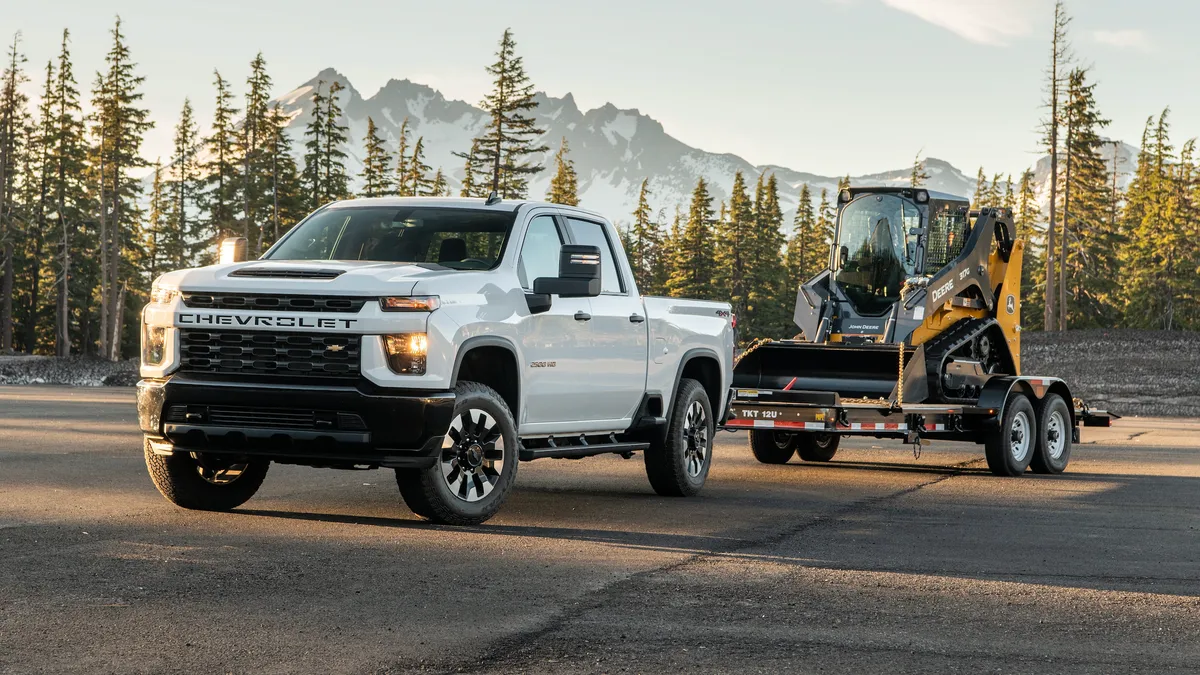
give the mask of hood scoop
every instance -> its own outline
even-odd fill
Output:
[[[287,268],[268,266],[258,266],[241,268],[230,273],[232,277],[275,278],[312,279],[327,280],[336,278],[343,274],[345,270],[325,268]]]

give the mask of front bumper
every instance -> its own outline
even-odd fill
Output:
[[[260,457],[286,463],[349,468],[362,465],[395,468],[421,468],[433,465],[451,420],[455,397],[452,391],[387,391],[366,383],[354,386],[306,386],[212,381],[177,375],[169,378],[142,380],[137,385],[139,428],[154,441],[156,452],[169,445],[170,450]]]

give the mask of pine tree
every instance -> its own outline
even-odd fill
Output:
[[[534,86],[525,71],[522,57],[516,55],[511,29],[506,29],[500,42],[495,62],[486,69],[493,79],[493,88],[480,105],[490,117],[489,124],[473,153],[457,155],[472,160],[472,171],[479,176],[488,176],[487,190],[494,190],[503,198],[524,199],[527,195],[529,178],[542,170],[542,166],[531,162],[532,157],[548,150],[547,146],[537,144],[543,132],[529,113],[537,107],[534,98]]]
[[[786,276],[782,257],[785,241],[782,231],[783,213],[779,202],[778,181],[772,173],[765,181],[759,176],[754,209],[754,219],[748,242],[749,246],[748,267],[746,277],[747,296],[745,336],[750,337],[780,337],[779,327],[788,311],[776,302],[785,284]]]
[[[16,196],[20,155],[23,151],[27,133],[28,99],[21,89],[27,78],[22,69],[26,59],[20,51],[21,34],[17,32],[14,36],[0,83],[0,354],[12,351],[14,326],[13,297],[15,278],[15,243],[20,225],[16,212]]]
[[[161,206],[166,213],[160,224],[155,222],[155,215],[151,217],[152,227],[158,232],[156,225],[162,225],[158,243],[162,256],[160,262],[171,269],[181,269],[189,266],[193,257],[191,241],[204,238],[198,228],[190,219],[196,212],[199,172],[196,162],[198,131],[190,101],[185,99],[181,112],[179,122],[175,128],[174,146],[169,169],[170,175],[168,186],[170,204]]]
[[[925,162],[921,157],[919,152],[914,159],[910,175],[910,187],[914,190],[923,186],[930,177],[926,170]]]
[[[664,292],[656,271],[661,265],[660,259],[661,251],[661,237],[658,226],[652,221],[651,216],[649,179],[643,179],[639,192],[638,202],[633,215],[633,222],[628,231],[628,237],[625,246],[637,287],[643,295],[652,295]]]
[[[322,162],[326,124],[324,120],[326,112],[325,102],[326,97],[323,91],[325,81],[319,80],[311,98],[312,106],[311,117],[304,131],[305,145],[302,179],[306,193],[308,210],[315,210],[324,204],[324,198],[327,192],[322,169]]]
[[[153,126],[146,109],[137,107],[143,96],[137,89],[144,79],[136,75],[118,18],[112,31],[113,45],[105,59],[106,69],[99,77],[93,96],[95,144],[92,149],[92,164],[97,167],[100,184],[100,241],[101,279],[100,352],[105,359],[116,360],[122,356],[122,346],[125,329],[135,325],[136,309],[126,299],[129,284],[139,282],[127,265],[124,253],[140,240],[137,201],[141,192],[141,182],[130,173],[148,165],[139,153],[143,134]]]
[[[567,158],[569,147],[567,140],[564,136],[558,151],[555,155],[555,162],[556,172],[551,181],[546,198],[548,202],[573,206],[577,206],[579,201],[577,195],[578,183],[573,161]]]
[[[268,243],[274,244],[284,232],[282,223],[295,223],[301,220],[306,213],[306,198],[295,158],[291,152],[291,143],[285,131],[288,123],[288,118],[279,103],[275,103],[272,108],[268,130],[267,146],[270,157],[270,181],[269,185],[271,234]]]
[[[335,201],[349,197],[349,177],[345,166],[346,154],[344,148],[348,138],[348,127],[342,123],[343,114],[337,96],[345,87],[339,82],[335,81],[330,85],[329,94],[326,99],[326,107],[322,140],[322,150],[321,167],[324,189],[323,202]]]
[[[16,339],[24,351],[31,354],[43,343],[47,342],[41,332],[43,315],[48,308],[42,295],[43,282],[51,279],[44,261],[50,227],[48,216],[53,209],[49,191],[52,174],[51,141],[54,131],[54,67],[51,61],[46,67],[44,84],[36,122],[27,126],[25,150],[19,158],[21,191],[18,217],[24,226],[18,230],[24,250],[16,252],[17,261],[14,280],[17,305],[14,309],[15,323],[21,330]]]
[[[405,188],[405,193],[410,196],[425,196],[431,193],[432,182],[428,176],[431,167],[424,162],[424,142],[423,137],[418,137],[413,146],[412,154],[408,164],[408,170],[404,178]]]
[[[169,213],[171,199],[163,176],[164,171],[160,160],[156,160],[153,166],[153,174],[147,222],[145,247],[147,252],[147,273],[151,279],[157,278],[170,263],[170,257],[178,251],[167,251],[168,246],[174,247],[177,236],[171,221],[174,214]]]
[[[409,168],[408,139],[409,118],[406,116],[402,122],[398,136],[398,146],[396,168],[396,178],[395,183],[397,196],[414,196],[408,192],[406,180]]]
[[[673,244],[671,277],[667,280],[667,289],[670,296],[708,299],[716,297],[713,281],[714,262],[712,241],[713,215],[712,199],[706,181],[700,177],[692,194],[692,198],[686,225]]]
[[[978,170],[976,178],[976,188],[971,200],[970,210],[977,210],[985,207],[992,206],[989,202],[990,187],[984,170],[981,166]]]
[[[1071,59],[1067,30],[1071,20],[1067,14],[1063,0],[1056,0],[1051,47],[1051,60],[1048,71],[1047,102],[1049,113],[1043,123],[1045,148],[1051,159],[1049,223],[1047,229],[1044,293],[1045,297],[1043,322],[1046,330],[1052,330],[1057,324],[1057,315],[1055,291],[1056,256],[1055,252],[1058,203],[1058,186],[1059,134],[1063,121],[1061,99],[1064,69]]]
[[[368,115],[365,143],[365,156],[362,175],[363,185],[362,195],[366,197],[380,197],[389,194],[392,190],[389,174],[391,167],[391,158],[372,118]]]
[[[236,118],[238,111],[233,105],[233,95],[228,82],[215,70],[216,102],[211,133],[205,140],[209,159],[202,168],[202,173],[206,175],[203,202],[208,218],[201,248],[215,249],[215,244],[235,231],[238,171],[236,163]]]
[[[475,139],[472,144],[470,152],[467,155],[463,171],[464,176],[461,183],[460,197],[468,198],[481,196],[480,191],[482,188],[476,181],[477,174],[475,168],[479,145],[479,140]]]
[[[798,200],[792,235],[788,238],[784,258],[784,268],[787,276],[781,286],[778,304],[784,308],[792,308],[797,296],[799,287],[825,268],[828,255],[829,246],[826,242],[826,234],[818,228],[817,219],[813,211],[812,194],[808,184],[803,184]],[[780,325],[780,334],[786,336],[796,333],[790,313]]]
[[[253,256],[257,256],[261,253],[264,241],[263,221],[267,220],[271,207],[266,183],[270,174],[270,151],[267,142],[270,135],[270,94],[271,80],[266,71],[265,59],[260,51],[251,62],[251,73],[247,80],[247,92],[245,96],[245,111],[239,137],[239,149],[242,167],[242,235],[248,238]]]
[[[436,171],[430,190],[430,196],[439,197],[443,197],[450,196],[449,189],[443,170],[440,166]]]
[[[756,224],[754,204],[747,193],[747,188],[742,171],[737,171],[731,188],[729,205],[716,223],[713,281],[727,296],[742,326],[746,326],[750,290],[748,285],[747,270],[751,264],[753,230]],[[758,192],[761,197],[762,188],[760,176]]]
[[[1015,239],[1023,239],[1026,244],[1024,249],[1021,279],[1022,301],[1022,324],[1027,331],[1040,327],[1044,316],[1043,308],[1044,294],[1040,287],[1045,278],[1042,273],[1043,245],[1039,240],[1040,209],[1034,186],[1035,175],[1032,169],[1027,169],[1022,174],[1016,197],[1014,212]]]
[[[77,252],[90,250],[85,239],[87,215],[90,210],[85,180],[86,142],[78,87],[74,76],[69,47],[69,31],[64,29],[56,67],[53,92],[47,98],[53,102],[50,109],[53,120],[51,136],[42,140],[48,146],[49,160],[47,171],[49,178],[48,194],[54,206],[48,216],[55,228],[48,238],[56,250],[55,261],[55,355],[68,357],[72,351],[71,308],[87,306],[93,286],[89,283],[73,284],[75,277],[86,281],[90,280],[89,269],[94,268],[94,259],[84,255],[78,256],[80,263],[73,265]],[[72,293],[83,297],[72,303]]]

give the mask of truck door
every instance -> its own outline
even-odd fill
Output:
[[[519,329],[524,358],[522,379],[525,403],[519,423],[522,433],[552,433],[562,431],[578,431],[574,422],[590,419],[591,392],[587,382],[593,370],[590,321],[592,310],[589,298],[564,298],[554,295],[550,311],[523,317]],[[534,215],[527,227],[518,262],[518,277],[524,290],[531,294],[534,280],[540,277],[557,277],[561,250],[565,238],[552,215]]]
[[[572,217],[566,219],[573,243],[597,246],[601,252],[601,295],[591,298],[591,327],[594,345],[586,384],[589,391],[589,409],[596,420],[624,420],[630,418],[639,406],[645,392],[648,352],[648,324],[643,303],[618,261],[625,258],[616,256],[616,233],[604,223]]]

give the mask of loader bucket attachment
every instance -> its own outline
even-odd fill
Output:
[[[733,381],[734,387],[781,390],[834,392],[845,398],[887,398],[893,394],[899,373],[899,345],[856,345],[823,344],[783,341],[764,344],[746,354],[735,367]],[[905,363],[909,362],[916,351],[911,348],[905,348]],[[906,388],[905,401],[916,402],[925,397],[909,400]]]

